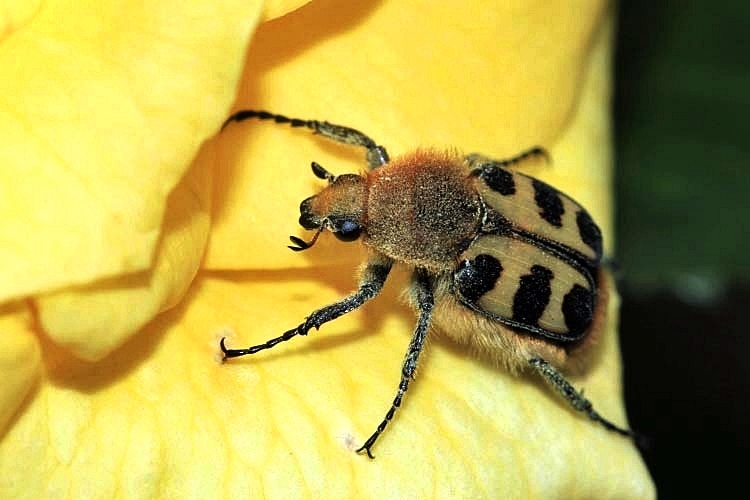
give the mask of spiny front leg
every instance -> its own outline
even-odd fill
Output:
[[[416,270],[414,285],[419,318],[405,357],[402,367],[401,379],[399,384],[397,393],[389,410],[376,430],[357,451],[357,453],[365,452],[370,459],[374,459],[371,449],[394,416],[396,411],[399,407],[417,368],[418,360],[426,339],[434,304],[433,281],[425,270]]]
[[[594,410],[591,402],[579,391],[574,388],[571,383],[566,380],[562,374],[546,361],[540,358],[537,358],[529,360],[530,365],[554,388],[556,392],[563,396],[574,409],[585,414],[592,420],[601,424],[607,429],[632,438],[636,437],[634,432],[620,427],[607,420]]]
[[[225,338],[221,338],[220,345],[225,359],[238,357],[253,354],[263,350],[271,348],[298,335],[306,335],[313,328],[318,329],[322,325],[356,309],[379,294],[393,265],[390,260],[383,259],[382,261],[372,262],[366,266],[361,276],[358,290],[354,293],[339,301],[314,311],[303,323],[279,336],[261,344],[242,349],[228,349],[225,345]]]

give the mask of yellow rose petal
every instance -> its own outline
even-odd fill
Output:
[[[4,431],[6,426],[40,375],[41,369],[41,361],[39,345],[30,328],[31,316],[26,306],[20,303],[13,303],[0,307],[0,359],[0,424],[0,434]]]
[[[73,10],[68,2],[47,1],[0,46],[0,136],[4,142],[0,152],[0,217],[3,226],[0,235],[0,300],[145,270],[151,265],[159,238],[167,197],[185,171],[201,142],[212,132],[223,117],[233,95],[247,41],[261,8],[260,3],[235,0],[218,3],[163,1],[150,4],[78,2]]]
[[[153,266],[150,270],[101,281],[91,285],[53,293],[41,297],[37,300],[40,321],[44,329],[53,340],[69,348],[80,357],[93,360],[104,356],[141,328],[159,312],[175,304],[187,289],[196,273],[203,254],[209,230],[210,183],[206,182],[210,177],[207,167],[211,164],[204,158],[211,155],[211,147],[206,145],[193,166],[168,198],[162,237]]]
[[[238,106],[265,109],[301,118],[319,118],[362,129],[396,154],[423,144],[453,146],[503,157],[537,143],[550,148],[554,164],[535,173],[583,202],[601,225],[611,249],[609,72],[612,28],[604,4],[592,4],[585,16],[563,4],[529,4],[529,11],[466,13],[476,23],[446,25],[432,18],[425,5],[399,3],[386,21],[384,4],[356,18],[349,30],[335,31],[311,47],[293,35],[304,25],[317,26],[326,34],[327,5],[311,5],[260,29],[252,47],[258,51],[246,69],[247,92]],[[354,486],[339,493],[342,498],[374,491],[380,496],[448,497],[457,491],[476,497],[653,498],[653,484],[632,442],[606,431],[572,411],[541,383],[527,393],[533,375],[517,379],[478,363],[459,349],[454,353],[463,363],[452,366],[433,343],[423,359],[418,379],[398,415],[375,450],[379,462],[393,445],[392,451],[380,482],[368,483],[368,469],[358,470]],[[231,125],[219,136],[222,196],[215,205],[216,224],[206,266],[222,268],[280,268],[277,272],[226,274],[244,280],[262,280],[256,292],[229,294],[246,297],[237,307],[254,334],[246,341],[240,318],[228,322],[237,333],[228,341],[232,348],[263,342],[298,323],[314,308],[338,297],[319,288],[299,288],[294,277],[315,277],[345,295],[355,284],[339,285],[359,253],[353,247],[326,240],[301,257],[281,249],[298,214],[298,203],[322,185],[307,172],[312,158],[337,174],[362,169],[363,152],[325,142],[308,133],[268,122],[250,121]],[[283,387],[261,378],[247,380],[264,396],[242,395],[251,408],[270,408],[271,427],[259,422],[261,436],[280,436],[257,446],[276,449],[279,440],[290,450],[306,445],[289,463],[274,459],[280,477],[275,494],[303,485],[305,494],[317,495],[315,474],[294,469],[293,463],[310,464],[306,457],[324,454],[307,425],[340,439],[343,447],[358,447],[380,421],[395,392],[400,363],[415,319],[396,305],[391,294],[363,307],[364,325],[354,317],[342,318],[292,345],[254,356],[240,381],[273,362]],[[587,376],[574,379],[602,414],[625,426],[615,336],[617,302],[613,297],[608,335]],[[354,397],[354,409],[367,405],[370,417],[347,424],[342,414],[324,404],[331,400],[345,406]],[[338,381],[342,376],[358,380],[364,372],[373,376],[358,385]],[[287,295],[273,291],[276,280],[286,280]],[[410,24],[399,33],[389,33],[390,22]],[[440,37],[431,37],[419,30],[440,26]],[[237,450],[244,458],[255,437]],[[283,352],[301,353],[287,365]],[[348,342],[367,344],[356,351],[347,350]],[[326,454],[314,465],[323,467],[332,459]],[[297,344],[323,345],[322,353]],[[387,321],[394,311],[400,311],[400,322]],[[464,33],[453,45],[449,32]],[[313,295],[306,309],[295,304]],[[356,58],[360,50],[370,55],[364,62]],[[300,52],[305,56],[288,60],[284,56]],[[441,59],[424,60],[426,54],[439,54]],[[391,62],[380,72],[380,58]],[[292,269],[312,265],[308,272]],[[327,369],[329,362],[343,373]],[[472,28],[467,34],[455,26]]]
[[[295,10],[303,5],[307,4],[311,0],[271,0],[264,2],[263,8],[262,21],[265,22],[282,16]]]
[[[318,305],[335,300],[354,283],[337,268],[339,278],[316,279],[313,274],[285,271],[199,278],[181,306],[167,312],[146,327],[138,342],[130,342],[98,363],[85,363],[48,348],[48,380],[0,445],[0,490],[33,498],[49,496],[50,492],[71,497],[112,496],[116,490],[132,498],[174,497],[227,498],[453,498],[647,498],[652,495],[643,464],[630,440],[607,431],[576,414],[535,378],[517,378],[482,363],[437,335],[423,354],[421,368],[399,412],[374,449],[375,463],[352,452],[374,431],[395,394],[402,359],[414,321],[413,313],[397,302],[404,275],[397,276],[380,298],[359,311],[256,357],[220,364],[218,340],[227,334],[230,347],[261,342],[284,331]],[[576,380],[603,413],[622,423],[616,346],[611,335],[604,344],[601,361],[590,376]],[[34,481],[23,481],[29,473],[16,465],[20,459],[45,472]]]
[[[632,442],[576,414],[533,376],[514,377],[468,355],[465,350],[433,334],[404,403],[376,446],[374,463],[353,453],[378,425],[393,399],[415,316],[397,300],[408,277],[398,271],[378,298],[360,310],[257,356],[220,363],[219,339],[227,335],[230,348],[265,342],[297,324],[315,308],[338,299],[355,287],[354,265],[359,259],[358,247],[327,240],[302,255],[283,250],[288,234],[297,234],[298,203],[322,184],[308,172],[313,158],[336,173],[361,169],[363,152],[325,143],[309,133],[267,123],[246,122],[227,129],[217,139],[212,215],[220,223],[212,237],[212,255],[178,306],[159,315],[134,338],[98,362],[83,362],[50,342],[43,343],[45,377],[0,444],[0,490],[12,497],[247,498],[455,498],[653,498],[653,486]],[[536,142],[551,148],[555,163],[537,173],[584,203],[603,227],[611,245],[609,186],[609,77],[611,22],[604,2],[573,9],[561,2],[528,2],[489,10],[481,1],[456,8],[430,2],[333,3],[316,1],[263,26],[248,49],[249,63],[239,102],[301,117],[327,119],[363,129],[398,154],[419,145],[455,146],[504,157]],[[615,328],[617,303],[609,309],[609,326],[588,374],[572,380],[607,418],[625,426]],[[19,463],[35,463],[42,472],[31,482]]]
[[[4,5],[3,15],[0,19],[0,44],[4,39],[13,35],[17,30],[22,29],[25,25],[38,11],[42,2],[38,0],[34,1],[28,1],[5,2]]]

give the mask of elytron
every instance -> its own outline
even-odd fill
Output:
[[[588,349],[601,332],[607,305],[607,280],[602,267],[602,234],[586,210],[573,199],[541,181],[514,171],[514,167],[536,158],[548,158],[545,150],[537,146],[509,159],[497,160],[479,154],[461,155],[456,152],[420,149],[391,160],[385,148],[358,130],[325,122],[296,119],[264,111],[242,110],[230,116],[222,127],[248,119],[272,120],[277,123],[306,128],[330,140],[364,148],[368,170],[361,174],[335,175],[313,161],[312,173],[329,184],[318,193],[301,202],[299,224],[306,230],[316,231],[309,241],[291,235],[292,251],[309,250],[326,229],[342,242],[361,241],[369,256],[360,274],[358,289],[347,297],[312,312],[300,325],[267,342],[243,349],[228,349],[223,338],[220,343],[225,359],[254,354],[303,334],[362,306],[380,292],[394,264],[406,266],[412,273],[407,297],[419,316],[403,362],[397,393],[379,426],[357,451],[373,458],[372,449],[400,406],[413,377],[428,333],[433,326],[458,342],[470,346],[515,373],[528,368],[537,373],[575,409],[606,428],[629,437],[633,433],[614,424],[595,411],[591,403],[561,373],[584,371]]]

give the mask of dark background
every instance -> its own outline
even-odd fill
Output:
[[[623,270],[621,339],[624,361],[627,406],[632,427],[650,438],[643,454],[662,499],[710,496],[719,499],[726,493],[747,491],[745,473],[750,447],[750,261],[750,7],[750,1],[668,0],[659,2],[622,0],[619,4],[615,107],[617,160],[618,236],[617,260]]]

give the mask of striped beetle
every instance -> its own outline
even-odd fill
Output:
[[[361,240],[370,255],[361,272],[358,290],[341,300],[314,311],[300,325],[267,342],[244,349],[228,349],[223,337],[219,343],[225,359],[262,352],[352,311],[379,294],[395,262],[414,270],[408,296],[419,317],[403,363],[397,394],[380,425],[357,451],[373,458],[372,447],[392,419],[410,385],[431,324],[459,342],[475,348],[513,372],[531,367],[578,411],[612,431],[632,437],[633,433],[610,422],[594,410],[592,404],[557,370],[584,371],[586,352],[602,329],[607,303],[605,276],[602,267],[602,237],[599,229],[583,206],[546,183],[511,170],[526,160],[549,156],[538,146],[509,159],[496,160],[477,154],[462,156],[455,152],[422,149],[391,160],[385,148],[358,130],[325,122],[297,119],[263,111],[243,110],[231,115],[222,126],[252,118],[307,128],[329,140],[365,148],[369,170],[362,174],[334,175],[313,161],[313,175],[328,182],[328,187],[301,202],[299,223],[304,229],[317,231],[309,242],[291,235],[294,252],[311,248],[325,229],[344,242]]]

